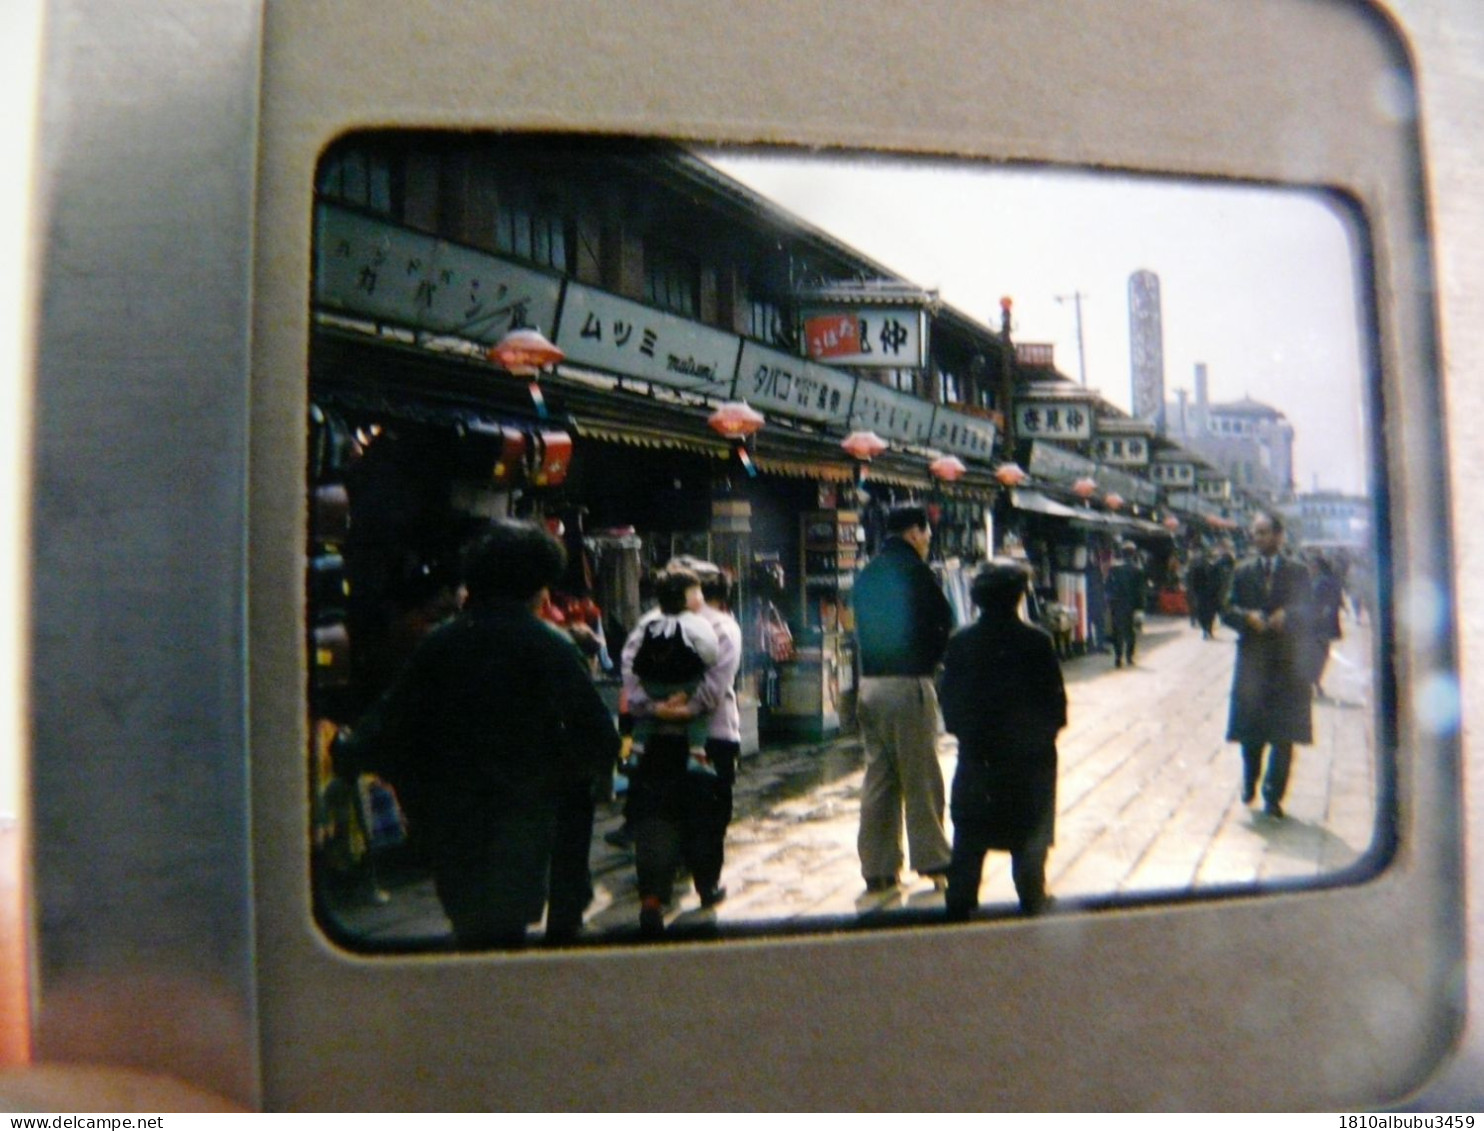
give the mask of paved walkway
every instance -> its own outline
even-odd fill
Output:
[[[1049,860],[1049,887],[1064,908],[1331,878],[1361,861],[1376,836],[1379,786],[1374,740],[1369,628],[1345,621],[1346,638],[1335,644],[1324,684],[1331,697],[1314,705],[1315,744],[1297,749],[1284,820],[1273,820],[1239,801],[1240,757],[1236,746],[1223,741],[1236,637],[1225,628],[1210,642],[1184,620],[1152,617],[1141,639],[1137,667],[1115,670],[1110,656],[1090,655],[1066,663],[1070,724],[1060,737],[1057,841]],[[828,744],[767,751],[743,763],[727,847],[726,902],[702,911],[692,890],[681,891],[667,918],[677,934],[746,934],[763,928],[828,929],[932,913],[942,907],[942,896],[908,872],[898,893],[865,897],[855,846],[862,768],[858,741],[849,736]],[[377,945],[424,944],[448,931],[427,883],[399,883],[388,877],[389,901],[346,909],[344,923]],[[593,862],[598,895],[587,919],[590,937],[628,938],[638,920],[632,857],[602,839],[620,824],[617,805],[600,808]],[[1015,900],[1006,854],[990,854],[981,891],[982,915],[1013,915]],[[951,735],[939,745],[945,778],[951,778],[956,752]]]

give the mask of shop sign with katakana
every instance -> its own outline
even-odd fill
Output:
[[[1041,438],[1070,441],[1086,440],[1092,438],[1092,414],[1089,403],[1074,401],[1030,400],[1022,399],[1015,404],[1016,435],[1023,439]]]
[[[715,397],[730,398],[738,354],[739,337],[581,284],[569,282],[556,341],[570,363]]]
[[[424,331],[486,343],[496,342],[512,329],[535,328],[549,333],[555,322],[561,280],[476,250],[333,205],[320,204],[316,211],[314,302],[320,308]]]
[[[806,357],[831,365],[892,368],[922,368],[925,364],[927,337],[924,314],[920,309],[909,307],[806,308],[801,317]]]
[[[856,379],[852,376],[746,340],[743,346],[735,396],[763,412],[776,412],[841,428],[846,425]]]

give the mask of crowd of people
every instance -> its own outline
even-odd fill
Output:
[[[711,562],[675,558],[656,576],[654,608],[632,629],[621,652],[622,694],[618,719],[598,694],[582,639],[539,615],[566,564],[563,544],[534,522],[492,521],[469,555],[462,609],[427,634],[385,696],[334,744],[337,773],[381,775],[396,788],[460,948],[520,947],[542,919],[548,944],[575,941],[594,895],[589,862],[596,802],[608,795],[616,765],[627,777],[623,837],[633,848],[642,938],[661,938],[678,875],[687,870],[703,908],[726,899],[722,874],[742,737],[735,684],[743,657],[743,631],[729,608],[731,579]],[[927,562],[933,534],[926,508],[906,505],[890,511],[882,544],[855,581],[855,608],[860,674],[857,715],[864,759],[857,851],[867,896],[896,891],[905,865],[943,892],[949,920],[967,919],[976,907],[986,852],[1007,851],[1022,913],[1035,915],[1047,909],[1046,858],[1055,836],[1058,733],[1067,725],[1067,696],[1051,635],[1026,620],[1032,573],[1019,561],[995,558],[983,566],[970,587],[979,618],[955,633],[952,610]],[[1322,693],[1324,659],[1339,630],[1342,578],[1323,557],[1310,564],[1285,554],[1282,518],[1263,513],[1249,532],[1253,554],[1239,564],[1230,551],[1192,555],[1186,574],[1194,621],[1213,639],[1218,621],[1238,633],[1227,739],[1241,747],[1241,798],[1280,820],[1295,746],[1312,741],[1311,700]],[[1134,664],[1145,583],[1135,546],[1119,546],[1105,586],[1115,665]],[[943,729],[958,739],[958,759],[950,791],[946,790],[936,742]],[[945,829],[945,807],[954,818],[951,844]]]

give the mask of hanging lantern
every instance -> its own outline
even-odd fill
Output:
[[[931,474],[938,479],[947,482],[953,482],[963,477],[968,470],[965,464],[954,455],[943,455],[931,461],[928,466]]]
[[[708,419],[709,426],[720,435],[730,440],[744,440],[762,428],[765,423],[765,416],[744,402],[724,402]]]
[[[524,328],[510,331],[494,346],[488,350],[487,357],[502,368],[516,376],[531,377],[539,376],[542,370],[552,367],[565,358],[565,353],[535,329]]]
[[[1163,525],[1169,530],[1173,531],[1178,529],[1180,525],[1179,519],[1173,515],[1169,515],[1163,521]]]
[[[868,462],[889,448],[889,443],[873,431],[854,431],[841,441],[841,447],[858,461]]]
[[[1106,507],[1112,510],[1119,510],[1124,506],[1125,500],[1115,492],[1110,492],[1103,500]]]
[[[756,477],[757,471],[748,450],[748,439],[764,426],[766,417],[743,402],[724,402],[708,419],[709,426],[719,434],[731,441],[738,460],[749,477]]]
[[[1095,480],[1089,477],[1083,477],[1074,482],[1071,489],[1079,498],[1088,499],[1097,491],[1097,484]]]
[[[498,366],[515,376],[531,378],[529,389],[531,397],[539,416],[545,418],[548,412],[538,382],[542,370],[554,366],[565,358],[565,353],[533,328],[512,329],[494,346],[488,350],[486,356]]]
[[[1014,462],[1009,462],[1000,465],[994,473],[996,479],[1002,486],[1013,487],[1018,486],[1028,478],[1027,472]]]

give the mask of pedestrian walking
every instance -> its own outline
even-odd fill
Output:
[[[1322,683],[1332,642],[1342,638],[1342,632],[1339,613],[1344,601],[1343,589],[1337,573],[1327,558],[1321,555],[1315,559],[1312,577],[1312,611],[1309,621],[1309,646],[1305,676],[1316,698],[1326,699]]]
[[[1192,623],[1200,627],[1204,639],[1212,639],[1214,632],[1214,625],[1220,610],[1217,588],[1221,580],[1216,560],[1201,548],[1193,554],[1187,576],[1187,595],[1191,603]]]
[[[855,582],[854,600],[862,678],[858,694],[858,719],[866,756],[857,849],[868,893],[880,893],[895,889],[903,861],[902,834],[904,819],[911,867],[939,888],[946,887],[946,870],[952,853],[943,828],[945,789],[936,749],[939,712],[934,678],[953,626],[952,610],[926,561],[932,536],[928,515],[921,506],[903,506],[889,512],[884,543]]]
[[[654,700],[638,685],[630,699],[630,710],[663,722],[683,724],[698,718],[706,723],[704,754],[709,771],[691,764],[669,799],[661,796],[669,787],[639,775],[639,815],[650,805],[669,815],[674,825],[674,835],[661,828],[659,841],[645,840],[646,891],[652,887],[661,906],[668,901],[664,888],[672,888],[677,855],[686,864],[703,908],[714,907],[727,897],[721,881],[726,833],[733,813],[733,792],[741,749],[741,730],[735,683],[742,657],[742,632],[730,610],[731,580],[713,563],[686,559],[679,565],[699,578],[699,589],[687,588],[688,608],[708,622],[718,641],[717,657],[685,704]],[[668,855],[656,858],[650,854],[653,847]],[[650,870],[659,873],[651,882]]]
[[[1120,545],[1106,583],[1106,597],[1109,609],[1116,668],[1122,668],[1126,662],[1133,667],[1137,640],[1137,614],[1143,611],[1145,603],[1145,577],[1138,563],[1138,550],[1132,542],[1125,542]]]
[[[676,871],[682,862],[690,863],[697,844],[709,844],[712,807],[702,802],[711,798],[718,771],[711,759],[707,738],[715,708],[724,696],[718,689],[703,697],[707,683],[721,680],[722,645],[711,623],[701,612],[705,604],[699,575],[679,566],[663,570],[654,584],[660,607],[640,620],[621,652],[623,691],[634,722],[634,746],[628,764],[629,787],[625,805],[625,821],[633,836],[640,909],[640,935],[652,939],[664,935],[664,908],[672,901]],[[651,630],[662,621],[686,622],[691,651],[704,656],[704,668],[681,688],[668,678],[661,682],[643,676],[641,659],[655,637]],[[699,892],[709,907],[719,900],[716,878],[703,874]],[[740,629],[728,660],[732,680],[740,657]]]
[[[565,568],[562,544],[531,522],[495,521],[475,546],[467,573],[467,599],[461,613],[428,634],[379,703],[336,746],[336,769],[342,776],[376,771],[392,783],[401,797],[411,831],[426,848],[437,895],[461,949],[523,946],[528,926],[546,911],[548,939],[565,942],[577,933],[593,891],[588,866],[594,797],[607,785],[618,752],[619,738],[580,652],[567,635],[539,619],[536,612]]]
[[[984,858],[988,850],[1009,851],[1013,878],[1022,914],[1037,915],[1047,906],[1045,871],[1048,850],[1054,839],[1057,767],[1056,735],[1067,723],[1067,700],[1061,670],[1049,635],[1021,619],[1019,609],[1029,583],[1029,572],[1017,562],[1000,559],[987,564],[972,582],[971,595],[981,612],[976,623],[958,632],[950,639],[941,682],[941,701],[946,729],[958,738],[959,754],[950,797],[954,834],[946,897],[948,919],[966,920],[977,903]]]
[[[1259,513],[1250,531],[1256,554],[1237,566],[1221,620],[1239,633],[1226,740],[1240,743],[1243,762],[1242,800],[1248,805],[1254,800],[1260,779],[1266,814],[1281,819],[1295,744],[1312,742],[1311,693],[1304,665],[1305,646],[1310,632],[1311,588],[1307,567],[1281,553],[1285,532],[1280,516]],[[1268,752],[1265,776],[1262,767],[1265,747]]]

